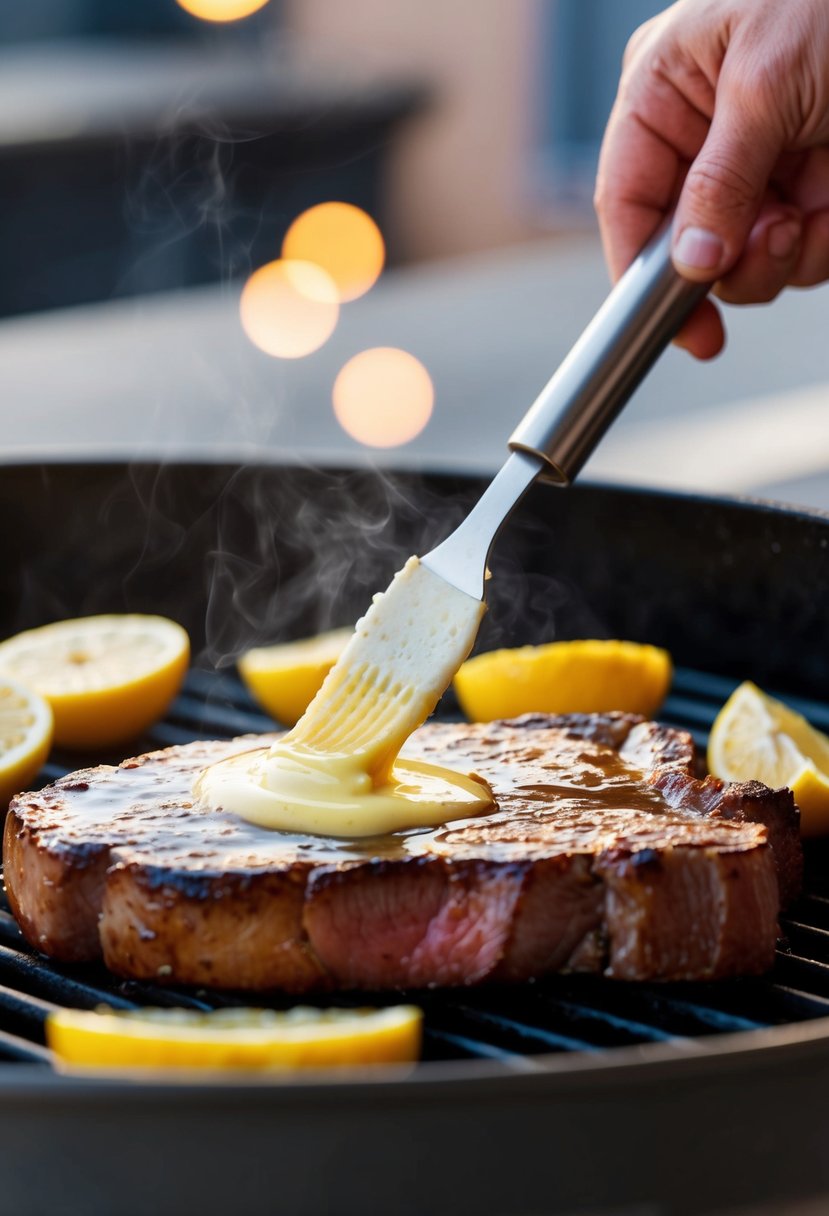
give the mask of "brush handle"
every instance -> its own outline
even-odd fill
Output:
[[[622,277],[511,436],[509,449],[536,454],[546,462],[541,476],[565,485],[573,480],[648,371],[700,301],[704,298],[712,285],[693,283],[679,276],[671,262],[671,225],[670,220],[649,242]]]

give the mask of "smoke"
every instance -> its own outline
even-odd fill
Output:
[[[424,553],[463,516],[460,499],[442,497],[418,478],[387,475],[377,470],[335,471],[261,468],[240,470],[226,485],[218,507],[216,548],[208,555],[209,582],[206,615],[205,657],[215,667],[230,664],[248,647],[314,634],[337,626],[351,625],[412,553]]]
[[[261,468],[240,470],[227,482],[217,509],[217,545],[209,554],[204,660],[216,667],[231,665],[246,648],[306,636],[339,626],[352,625],[412,553],[423,554],[448,535],[470,509],[480,491],[457,479],[385,474],[379,471],[331,471]],[[542,518],[524,512],[497,546],[488,593],[489,610],[477,648],[544,642],[590,624],[592,636],[601,636],[600,625],[587,611],[575,587],[550,573],[550,533]]]
[[[295,53],[285,39],[271,37],[269,20],[242,25],[189,27],[189,38],[152,44],[152,55],[138,50],[145,77],[142,91],[137,93],[131,52],[125,52],[127,69],[125,137],[114,172],[123,189],[122,215],[127,241],[114,294],[132,295],[208,282],[227,282],[248,274],[254,265],[275,255],[279,235],[296,210],[297,177],[308,168],[294,162],[306,122],[301,106],[286,118],[284,94],[290,95],[289,82],[300,79]],[[286,82],[276,89],[275,79]]]
[[[476,643],[476,653],[497,648],[539,644],[565,638],[606,636],[606,625],[587,603],[581,590],[564,572],[561,557],[566,549],[557,538],[545,506],[546,496],[562,494],[560,490],[539,486],[518,509],[497,540],[491,558],[491,573],[487,594],[488,612]]]
[[[194,105],[181,102],[182,113],[172,117],[167,131],[151,144],[132,145],[126,149],[124,215],[128,237],[115,294],[133,295],[210,281],[229,282],[251,271],[256,246],[262,241],[268,213],[274,211],[273,200],[262,196],[254,201],[240,185],[247,168],[239,156],[239,148],[262,139],[261,133],[232,127]]]
[[[227,668],[249,647],[311,635],[333,627],[353,624],[411,554],[424,554],[453,530],[473,504],[484,484],[457,478],[384,473],[377,470],[323,470],[301,467],[137,463],[120,465],[29,467],[8,474],[6,489],[16,513],[16,533],[7,537],[2,627],[5,633],[69,616],[125,611],[156,612],[180,621],[191,633],[195,660],[202,666]],[[604,623],[589,609],[579,589],[564,576],[541,490],[537,505],[522,506],[495,545],[487,597],[489,605],[476,649],[537,643],[561,637],[605,635]]]
[[[244,649],[353,623],[411,553],[423,554],[450,533],[477,497],[463,479],[387,475],[377,470],[326,471],[297,467],[207,467],[136,463],[125,469],[59,470],[42,509],[60,514],[52,539],[38,520],[36,555],[24,565],[15,621],[18,628],[65,616],[104,611],[156,611],[178,618],[191,632],[200,661],[215,667],[230,666]],[[276,253],[279,213],[297,214],[297,198],[283,176],[268,194],[260,179],[242,181],[244,159],[236,156],[239,145],[263,138],[200,113],[196,99],[182,96],[162,135],[152,144],[137,144],[127,153],[125,214],[135,243],[127,255],[118,291],[147,291],[188,281],[191,256],[209,260],[223,281],[249,271],[259,239],[267,237]],[[550,541],[541,521],[530,515],[497,544],[488,613],[478,648],[548,640],[567,631],[579,613],[575,589],[549,574],[550,557],[536,558]],[[228,369],[227,403],[239,442],[256,430],[246,412],[243,368]],[[162,391],[145,416],[148,443],[164,435],[170,409],[197,409],[187,402],[170,402]],[[193,412],[193,433],[198,435],[199,417]]]

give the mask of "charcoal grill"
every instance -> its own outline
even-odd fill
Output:
[[[50,1007],[181,1005],[202,1009],[239,1002],[232,995],[114,982],[101,968],[55,966],[26,947],[6,907],[0,921],[0,1210],[27,1213],[295,1213],[698,1213],[753,1207],[788,1213],[797,1201],[829,1196],[826,1096],[829,1079],[829,851],[816,845],[808,850],[806,893],[787,917],[774,971],[767,978],[703,985],[616,984],[585,977],[560,977],[528,986],[411,994],[427,1015],[424,1062],[412,1072],[392,1070],[288,1082],[268,1080],[82,1079],[55,1074],[43,1044],[43,1021]],[[424,550],[449,528],[483,486],[475,479],[270,466],[112,464],[20,465],[0,469],[0,503],[7,525],[0,539],[0,626],[5,633],[66,614],[122,609],[166,611],[188,625],[199,660],[168,716],[130,751],[270,728],[233,674],[232,658],[244,646],[348,622],[407,553]],[[749,675],[828,729],[826,604],[829,600],[829,517],[747,502],[723,501],[596,487],[556,490],[539,486],[529,495],[498,545],[492,604],[481,645],[603,633],[669,646],[679,666],[661,720],[690,729],[701,747],[717,710],[738,680]],[[49,781],[81,763],[115,758],[55,756],[42,774]]]

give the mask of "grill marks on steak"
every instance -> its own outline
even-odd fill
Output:
[[[110,969],[129,977],[254,990],[276,988],[296,993],[339,987],[372,989],[522,980],[564,969],[599,971],[625,979],[699,979],[760,972],[772,964],[780,900],[775,855],[784,899],[799,888],[801,860],[796,809],[789,791],[694,780],[694,749],[688,734],[617,714],[553,718],[535,715],[502,724],[424,726],[408,743],[406,753],[482,775],[492,786],[498,810],[487,816],[370,841],[349,841],[267,832],[229,813],[192,805],[192,778],[206,764],[267,740],[193,744],[82,772],[13,801],[5,831],[5,867],[10,900],[27,939],[53,957],[75,961],[103,956]]]

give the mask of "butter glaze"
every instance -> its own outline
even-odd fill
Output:
[[[395,577],[387,592],[377,596],[312,703],[295,727],[270,748],[218,763],[198,776],[192,789],[195,800],[209,807],[228,809],[259,826],[284,832],[299,831],[323,836],[368,837],[424,826],[433,826],[491,810],[494,800],[487,784],[474,775],[399,757],[402,745],[427,718],[473,644],[484,609],[481,602],[445,582],[413,557]]]
[[[18,817],[31,825],[43,847],[85,855],[90,866],[99,854],[107,864],[147,865],[168,883],[170,868],[190,878],[282,872],[291,865],[318,867],[376,860],[399,862],[413,856],[445,856],[454,863],[527,861],[556,854],[580,852],[591,855],[605,847],[639,849],[664,846],[665,839],[698,847],[745,847],[765,840],[765,827],[705,818],[692,810],[671,806],[643,775],[640,741],[648,726],[635,727],[625,742],[591,745],[587,760],[585,741],[540,722],[493,735],[487,725],[433,724],[422,727],[407,743],[404,756],[478,772],[492,789],[496,806],[489,814],[442,825],[355,839],[266,831],[228,810],[212,808],[192,798],[192,784],[205,767],[258,746],[279,741],[277,736],[246,737],[226,742],[195,743],[126,761],[121,765],[77,772],[19,800]],[[608,778],[606,787],[585,786],[583,774]],[[670,765],[692,763],[675,754]]]
[[[360,756],[322,753],[279,744],[234,756],[202,771],[193,785],[194,797],[209,806],[231,810],[253,824],[290,833],[300,826],[304,832],[331,837],[375,837],[398,831],[448,822],[490,809],[493,805],[492,793],[483,779],[418,760],[397,758],[387,779],[375,785]]]

